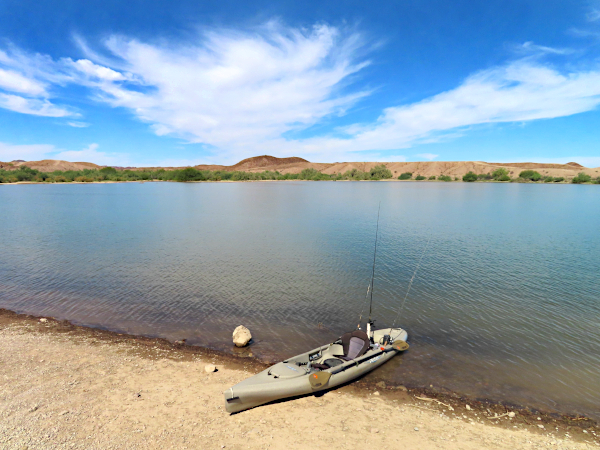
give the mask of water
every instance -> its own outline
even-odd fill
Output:
[[[250,349],[256,357],[269,361],[291,356],[326,342],[355,327],[370,278],[377,206],[381,200],[380,237],[374,299],[376,326],[391,326],[425,244],[431,240],[398,324],[409,330],[411,350],[370,375],[374,380],[451,390],[466,395],[516,403],[552,411],[586,414],[600,419],[600,190],[597,186],[509,184],[345,182],[270,182],[261,183],[154,183],[0,186],[0,307],[130,333],[186,340],[193,344],[231,351],[231,331],[241,323],[251,328],[256,342]]]

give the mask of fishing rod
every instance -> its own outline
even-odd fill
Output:
[[[380,203],[379,201],[377,220],[376,232],[374,250],[373,264],[371,281],[368,286],[367,293],[365,299],[369,298],[370,293],[369,315],[367,325],[367,334],[370,338],[370,328],[373,323],[372,318],[372,311],[373,293],[374,283],[375,269],[377,248],[378,236],[378,228],[379,222],[381,201]],[[359,323],[357,327],[360,331],[361,327],[362,318],[364,311],[364,305],[359,317]]]

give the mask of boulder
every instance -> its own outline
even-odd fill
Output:
[[[211,364],[207,364],[204,369],[206,373],[212,373],[216,371],[216,366]]]
[[[245,347],[252,338],[252,336],[249,329],[241,325],[234,330],[233,335],[233,343],[238,347]]]

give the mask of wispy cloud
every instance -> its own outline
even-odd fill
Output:
[[[439,156],[438,154],[426,153],[421,153],[423,154],[418,154],[416,155],[417,157],[425,159],[431,161],[438,157]]]
[[[75,128],[85,128],[90,126],[90,124],[85,122],[71,121],[67,122],[67,126],[68,125]]]
[[[9,162],[15,160],[37,160],[44,159],[47,154],[56,150],[53,145],[40,144],[36,145],[15,145],[0,142],[0,161]]]
[[[81,150],[69,151],[62,151],[52,155],[52,159],[64,160],[74,162],[91,162],[100,165],[106,165],[127,166],[131,165],[128,155],[116,153],[109,153],[98,151],[99,146],[97,143],[93,143]]]
[[[565,55],[576,53],[574,49],[566,48],[557,48],[546,46],[534,44],[533,42],[529,41],[522,44],[515,46],[514,48],[517,53],[534,55],[539,56],[546,54]]]
[[[46,99],[28,98],[17,95],[0,93],[0,107],[5,109],[24,114],[51,117],[61,117],[76,116],[76,114],[63,107],[55,105]]]

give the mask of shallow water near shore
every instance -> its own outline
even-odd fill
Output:
[[[418,261],[429,243],[398,324],[408,330],[411,349],[368,376],[394,384],[436,388],[564,413],[581,413],[600,420],[600,235],[600,190],[595,186],[560,185],[369,182],[274,182],[270,183],[151,183],[0,186],[2,253],[0,260],[0,307],[130,333],[186,340],[190,344],[231,351],[231,331],[241,323],[252,329],[255,342],[246,352],[267,361],[288,357],[329,341],[356,326],[370,279],[378,201],[382,201],[373,309],[377,327],[392,326]]]

